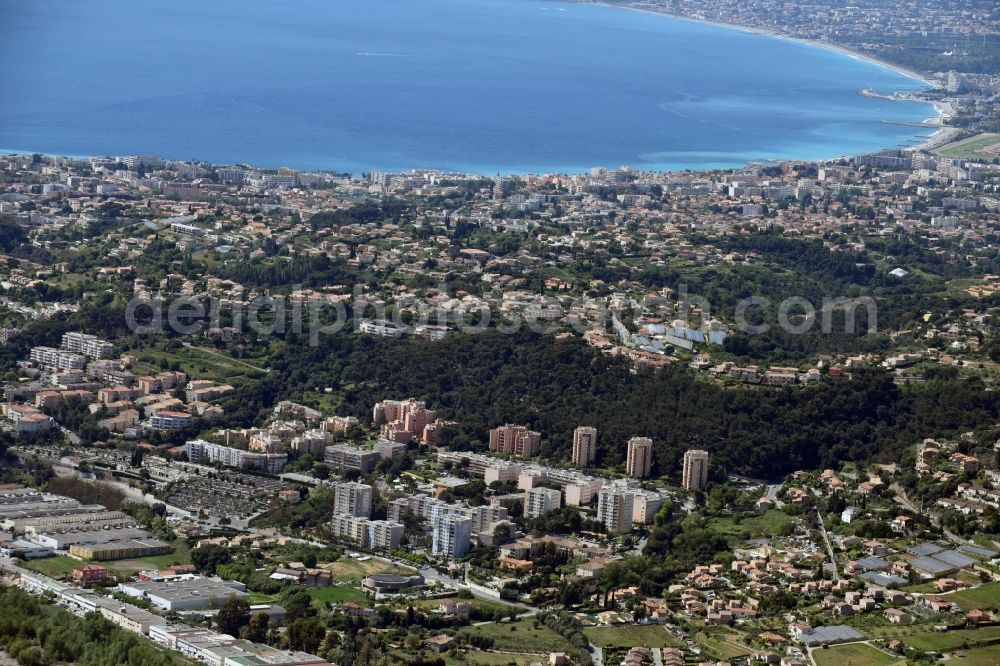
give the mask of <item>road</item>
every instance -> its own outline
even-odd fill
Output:
[[[893,492],[895,501],[912,512],[917,513],[921,513],[916,506],[911,503],[902,488],[898,484],[897,482],[893,482],[890,486],[889,489]]]
[[[8,558],[0,557],[0,568],[11,573],[14,573],[20,576],[24,574],[33,574],[33,573],[16,565],[12,559]]]
[[[941,529],[945,536],[954,543],[959,545],[967,543],[967,540],[949,531],[941,525],[937,514],[933,511],[924,511],[917,508],[908,498],[904,490],[894,481],[889,488],[893,493],[895,501],[903,507],[916,514],[926,514],[933,525]]]
[[[60,425],[59,429],[70,442],[74,446],[81,444],[81,438],[76,434],[72,431],[65,427]]]
[[[832,567],[833,575],[833,581],[836,583],[839,579],[839,573],[837,563],[831,543],[827,532],[825,526],[821,511],[817,510],[817,515],[819,522],[821,532]]]

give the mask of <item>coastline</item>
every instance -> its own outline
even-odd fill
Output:
[[[875,66],[913,80],[930,89],[937,88],[929,79],[919,73],[826,41],[805,39],[780,33],[768,28],[757,28],[719,21],[675,14],[655,9],[614,4],[605,0],[556,0],[560,2],[599,6],[611,9],[622,9],[641,14],[653,15],[678,21],[684,21],[776,39],[834,52]],[[913,99],[909,96],[923,93],[915,88],[903,96],[932,106],[936,114],[920,120],[924,112],[920,110],[909,116],[914,122],[899,122],[920,128],[920,133],[931,132],[922,139],[911,134],[906,138],[897,135],[897,149],[930,151],[951,141],[961,130],[943,125],[955,113],[948,100]],[[707,163],[678,167],[668,162],[644,164],[649,171],[664,173],[683,171],[713,171],[739,168],[749,162],[768,159],[825,161],[838,160],[841,156],[767,158],[745,153],[730,162],[731,167]],[[520,165],[501,169],[459,166],[440,167],[443,171],[490,174],[495,170],[509,174],[552,173],[574,174],[587,172],[587,167],[536,167]],[[92,156],[19,149],[0,149],[2,154],[31,154],[37,152],[48,156],[75,159],[87,159]],[[316,167],[295,167],[301,168],[355,173],[355,169],[367,170],[392,167],[362,167],[360,162],[355,162],[353,167],[332,167],[324,161],[324,165]],[[843,142],[843,136],[825,146],[837,150],[851,150]],[[201,158],[202,162],[214,164],[228,163],[225,159]],[[281,165],[277,163],[265,166],[255,161],[256,168],[273,169]],[[887,142],[893,141],[888,137],[882,137]],[[167,159],[176,159],[165,153]],[[396,169],[416,168],[408,166]]]
[[[836,52],[853,58],[871,63],[902,75],[919,81],[930,88],[937,87],[927,76],[921,73],[851,49],[831,42],[804,38],[773,31],[768,29],[746,26],[714,20],[687,16],[649,9],[609,3],[602,0],[563,0],[570,3],[593,5],[669,18],[722,28],[784,40]]]
[[[570,3],[592,5],[668,18],[764,36],[835,52],[859,60],[873,64],[906,77],[919,81],[929,89],[938,89],[937,85],[924,74],[851,49],[847,47],[830,42],[793,36],[767,29],[747,26],[708,19],[686,16],[657,10],[610,3],[602,0],[563,0]],[[920,151],[928,151],[950,142],[953,136],[960,133],[959,129],[946,126],[942,123],[954,115],[954,110],[950,102],[938,100],[917,100],[929,104],[937,114],[923,120],[929,128],[938,127],[936,131],[925,140],[909,149]]]

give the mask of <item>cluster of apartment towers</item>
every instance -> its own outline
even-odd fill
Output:
[[[395,499],[389,503],[387,520],[371,520],[372,486],[352,481],[334,483],[334,513],[330,525],[334,536],[374,550],[395,550],[400,545],[404,529],[404,514],[425,520],[429,529],[432,554],[449,558],[459,557],[467,553],[474,540],[481,542],[492,537],[496,525],[508,519],[507,509],[499,504],[477,507],[445,502],[434,497],[416,496]],[[412,399],[405,401],[384,401],[375,406],[372,420],[381,427],[383,438],[406,433],[408,437],[435,423],[435,414],[421,402]],[[635,487],[619,487],[622,481],[598,481],[598,519],[612,533],[626,532],[632,527],[633,503],[636,493],[654,495]],[[541,434],[520,425],[507,424],[489,431],[489,447],[492,452],[523,458],[535,457],[539,454]],[[649,477],[652,466],[652,439],[645,437],[633,437],[628,442],[626,474],[634,480]],[[693,492],[702,489],[707,484],[709,453],[700,449],[685,452],[682,484]],[[596,457],[598,431],[595,427],[581,426],[574,431],[572,461],[581,468],[590,466]],[[538,486],[525,492],[525,513],[533,518],[560,507],[560,490]],[[503,461],[476,454],[439,452],[439,459],[476,459],[482,467],[504,465]],[[660,505],[658,501],[652,504],[645,503],[643,512]],[[522,466],[514,464],[511,469],[520,472]]]
[[[489,449],[494,452],[528,458],[539,454],[541,435],[522,426],[509,424],[489,431]],[[633,437],[628,440],[625,471],[627,476],[637,479],[647,478],[651,473],[653,440],[647,437]],[[708,451],[693,449],[685,452],[683,459],[682,484],[685,489],[696,491],[703,489],[707,483],[708,475],[709,456]],[[596,427],[580,426],[574,430],[571,463],[580,467],[590,467],[596,458],[598,431]]]
[[[425,403],[411,398],[406,400],[387,400],[377,403],[373,409],[373,423],[380,428],[380,435],[391,442],[406,443],[416,436],[426,443],[437,443],[440,430],[456,423],[437,418],[435,410],[427,409]],[[522,425],[508,424],[489,430],[489,451],[521,458],[532,458],[540,454],[541,434]],[[635,479],[647,478],[652,470],[652,439],[645,437],[632,437],[627,444],[626,475]],[[703,450],[688,450],[684,456],[682,485],[692,491],[702,490],[707,482],[709,454]],[[596,459],[598,431],[596,427],[580,426],[574,430],[573,440],[572,463],[580,467],[590,467]]]

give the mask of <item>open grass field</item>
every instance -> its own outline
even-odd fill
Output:
[[[135,559],[123,560],[95,561],[94,563],[107,567],[112,573],[117,572],[129,573],[146,570],[160,570],[175,564],[187,564],[191,562],[189,547],[183,539],[179,539],[173,543],[175,548],[174,552],[161,555]],[[61,578],[69,574],[74,568],[87,562],[68,556],[57,556],[26,561],[23,566],[28,569],[55,578]]]
[[[193,347],[179,347],[167,350],[161,346],[148,349],[136,350],[129,352],[139,359],[133,372],[155,374],[161,371],[165,362],[168,366],[176,362],[189,377],[211,380],[236,386],[247,381],[263,378],[266,374],[253,368],[257,365],[252,361],[227,358],[224,352],[213,353]]]
[[[248,591],[250,604],[273,604],[278,602],[280,595],[276,594],[270,594]]]
[[[978,533],[971,538],[976,544],[994,550],[1000,548],[1000,535],[994,535]]]
[[[1000,645],[994,645],[989,647],[979,648],[957,652],[948,656],[944,663],[950,666],[995,666],[1000,663]]]
[[[966,647],[973,647],[995,641],[1000,641],[1000,627],[993,626],[976,629],[941,632],[928,631],[909,636],[905,635],[899,636],[900,640],[908,646],[921,651],[936,651],[943,652]]]
[[[77,566],[85,563],[69,556],[56,556],[58,557],[41,558],[28,560],[22,563],[23,568],[55,578],[61,578],[69,573]]]
[[[954,577],[961,582],[968,585],[980,585],[982,581],[979,576],[969,571],[963,571],[958,572]]]
[[[752,537],[773,537],[788,532],[794,523],[792,518],[783,512],[775,509],[760,515],[749,514],[738,517],[722,517],[712,518],[708,524],[709,528],[727,538],[734,540],[744,533],[748,534]]]
[[[368,600],[363,592],[355,588],[335,586],[336,587],[310,588],[308,592],[310,596],[321,601],[333,604],[338,604],[350,601],[363,604]]]
[[[340,397],[334,394],[328,394],[320,392],[308,391],[303,393],[303,398],[300,402],[314,407],[325,414],[337,414],[342,401]]]
[[[525,666],[542,661],[542,655],[536,654],[523,654],[514,652],[494,651],[483,651],[472,649],[467,649],[454,656],[450,652],[442,655],[433,654],[426,650],[419,654],[413,651],[400,649],[393,649],[389,653],[393,663],[405,665],[412,662],[420,657],[429,658],[441,656],[446,666]]]
[[[971,160],[985,160],[1000,156],[1000,151],[986,151],[985,149],[1000,143],[1000,134],[994,133],[985,133],[946,145],[937,150],[938,154],[949,157]]]
[[[458,658],[445,657],[446,666],[508,666],[512,664],[516,666],[526,666],[539,661],[539,656],[501,652],[470,651],[462,653]]]
[[[965,611],[975,609],[1000,609],[1000,584],[996,582],[965,590],[961,590],[948,595],[944,597],[956,603]]]
[[[702,631],[695,635],[695,642],[701,646],[709,656],[726,661],[745,655],[751,654],[752,650],[738,641],[740,633],[729,630]]]
[[[629,649],[633,647],[667,647],[680,646],[677,640],[663,625],[651,624],[649,625],[630,625],[586,628],[582,631],[592,643],[603,648],[618,648]]]
[[[398,573],[412,573],[412,570],[405,569],[394,564],[375,559],[360,561],[354,558],[342,557],[337,561],[325,566],[335,580],[342,583],[358,583],[369,574],[389,572]]]
[[[516,622],[492,623],[474,626],[462,629],[460,633],[469,634],[477,634],[494,639],[494,649],[501,651],[522,652],[528,652],[546,655],[554,651],[567,651],[571,645],[561,635],[540,624],[538,628],[534,626],[536,621],[532,618],[527,618]]]
[[[887,666],[891,664],[905,663],[905,659],[890,655],[866,644],[856,643],[814,650],[812,654],[817,666]]]

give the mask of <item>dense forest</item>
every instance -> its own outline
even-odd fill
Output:
[[[401,224],[405,222],[410,209],[406,203],[391,198],[382,202],[367,202],[349,208],[323,212],[312,215],[309,220],[310,226],[315,230],[326,228],[334,228],[354,224],[369,224],[390,222],[396,224]]]
[[[767,332],[749,336],[737,331],[727,338],[724,350],[745,361],[779,363],[808,361],[818,353],[888,353],[895,347],[889,333],[911,327],[925,313],[958,309],[972,300],[966,293],[948,290],[946,280],[1000,270],[1000,253],[972,267],[962,262],[947,262],[936,252],[915,240],[895,238],[866,239],[866,250],[831,251],[821,241],[789,238],[774,231],[730,236],[720,247],[752,258],[749,262],[688,271],[676,278],[689,292],[708,301],[713,313],[728,318],[736,311],[738,300],[754,296],[767,297],[769,304],[749,309],[747,319],[749,324],[768,324]],[[787,333],[778,323],[778,310],[783,299],[804,298],[815,308],[818,320],[805,334]],[[842,309],[834,311],[829,332],[821,331],[823,299],[864,297],[873,298],[875,317],[869,321],[866,307],[857,306],[853,331],[847,326]],[[911,273],[900,280],[887,272],[898,266],[904,267]],[[1000,305],[1000,299],[989,297],[977,302],[978,307]],[[793,308],[791,316],[801,311]]]
[[[23,228],[14,222],[3,219],[0,219],[0,251],[7,253],[18,249],[27,243],[27,235]]]
[[[29,243],[27,231],[13,219],[6,215],[0,215],[0,252],[16,259],[26,259],[43,263],[52,260],[48,252]],[[12,267],[16,266],[15,262]]]
[[[1000,412],[1000,395],[985,391],[980,381],[946,373],[918,386],[897,387],[890,374],[877,371],[859,372],[850,380],[827,381],[810,387],[722,387],[684,367],[636,369],[622,359],[605,356],[577,340],[531,334],[503,335],[491,330],[476,336],[455,335],[443,341],[391,340],[348,334],[325,338],[320,348],[290,341],[287,351],[274,358],[269,376],[224,401],[230,423],[245,426],[278,399],[290,398],[317,404],[323,388],[331,388],[340,413],[368,420],[372,406],[377,400],[416,397],[462,425],[452,443],[454,447],[484,450],[488,429],[504,423],[521,423],[543,432],[542,456],[569,459],[573,428],[590,423],[600,428],[598,464],[613,466],[623,463],[625,443],[632,435],[653,437],[655,471],[662,475],[676,475],[685,448],[705,447],[726,470],[771,478],[801,468],[834,465],[841,460],[898,459],[901,451],[925,437],[940,436],[993,423]]]

